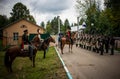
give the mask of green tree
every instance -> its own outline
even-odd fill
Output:
[[[9,23],[9,18],[8,20],[7,16],[3,15],[0,15],[0,36],[1,38],[3,34],[2,33],[2,32],[3,29],[1,29]]]
[[[10,12],[11,16],[10,18],[11,22],[13,22],[20,19],[24,18],[34,23],[36,23],[36,22],[33,16],[31,15],[30,14],[29,9],[27,9],[27,7],[23,4],[19,2],[17,3],[13,6],[13,8],[11,14]]]
[[[41,26],[44,28],[45,28],[45,23],[42,21],[40,25]]]
[[[87,27],[85,31],[85,32],[93,34],[96,33],[98,33],[97,29],[98,30],[99,21],[100,11],[100,7],[99,9],[100,4],[98,5],[97,6],[98,3],[94,0],[85,0],[83,1],[77,0],[77,5],[76,6],[78,11],[79,11],[79,15],[83,16],[80,18],[82,18],[80,22],[81,25],[82,21],[85,21],[87,25]],[[82,15],[80,12],[83,12]],[[82,7],[82,11],[81,9]],[[87,19],[86,17],[87,15]]]
[[[84,21],[84,19],[82,17],[79,23],[79,25],[83,25],[82,24]]]
[[[70,24],[68,19],[66,19],[64,23],[63,29],[64,33],[66,31],[69,26],[70,28]]]
[[[99,21],[100,11],[95,2],[91,3],[91,5],[86,12],[87,17],[86,21],[87,27],[87,29],[86,29],[88,33],[95,34],[93,33],[98,33],[97,28],[99,24]],[[92,24],[93,24],[93,25],[92,26]]]
[[[120,36],[120,31],[119,33],[120,29],[120,0],[105,0],[105,3],[106,9],[109,9],[111,13],[110,24],[112,25],[110,29],[111,29],[111,35],[118,36]]]
[[[51,34],[52,33],[52,29],[50,21],[48,21],[46,25],[46,32]]]
[[[62,22],[60,18],[57,17],[59,16],[56,17],[55,16],[52,20],[47,22],[46,27],[46,31],[53,34],[58,34],[58,18],[60,21],[60,27],[62,32],[63,30],[62,31],[63,26]]]

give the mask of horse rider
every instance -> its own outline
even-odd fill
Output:
[[[33,55],[33,48],[30,41],[29,42],[28,35],[28,30],[24,30],[24,34],[22,36],[22,41],[23,45],[22,49],[24,50],[25,45],[28,45],[28,50],[30,54],[30,57],[34,56]]]
[[[58,41],[59,43],[62,37],[63,37],[63,33],[59,33]]]
[[[60,47],[61,38],[63,37],[63,33],[59,33],[58,38],[58,46]]]
[[[69,39],[72,44],[73,44],[73,41],[71,37],[72,36],[71,32],[71,28],[69,26],[67,29],[67,33],[66,31],[67,35],[68,41]]]
[[[38,36],[40,40],[40,47],[41,47],[44,40],[41,38],[41,33],[40,29],[37,29]]]

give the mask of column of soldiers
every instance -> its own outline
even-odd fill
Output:
[[[110,49],[111,53],[110,55],[114,55],[114,51],[115,39],[112,37],[101,35],[94,35],[81,33],[80,35],[79,33],[79,38],[77,40],[77,46],[78,46],[85,49],[95,52],[100,53],[100,55],[103,55],[104,51],[106,53],[108,53]]]

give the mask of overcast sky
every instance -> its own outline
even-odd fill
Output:
[[[65,19],[68,18],[71,24],[72,23],[76,22],[76,19],[77,15],[75,9],[75,4],[76,0],[0,0],[0,14],[3,15],[8,15],[6,16],[10,17],[10,12],[12,12],[12,9],[15,3],[20,2],[21,2],[25,5],[26,5],[29,10],[30,10],[30,14],[34,16],[35,20],[36,20],[38,25],[40,25],[40,24],[42,21],[47,22],[47,21],[52,19],[56,16],[60,16],[60,19],[62,19],[63,23]]]
[[[16,4],[18,2],[20,2],[27,6],[27,7],[30,11],[30,14],[33,15],[38,25],[40,25],[40,24],[43,20],[45,23],[49,20],[53,19],[56,16],[60,16],[60,19],[62,19],[63,23],[66,18],[69,19],[71,25],[71,23],[76,23],[77,21],[76,17],[78,16],[78,15],[75,9],[76,0],[0,0],[0,14],[3,15],[8,15],[6,16],[10,17],[10,12],[12,12],[12,9],[15,3]]]

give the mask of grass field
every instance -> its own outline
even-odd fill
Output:
[[[17,57],[13,63],[12,67],[13,69],[13,73],[9,73],[6,71],[6,67],[5,69],[3,62],[4,64],[3,60],[4,62],[4,52],[0,52],[0,79],[67,79],[67,77],[64,69],[56,53],[54,48],[52,47],[50,47],[49,50],[46,55],[46,59],[43,59],[43,53],[42,51],[38,51],[37,53],[36,60],[36,67],[34,68],[32,67],[32,63],[29,59],[28,57],[23,58],[21,57]]]

